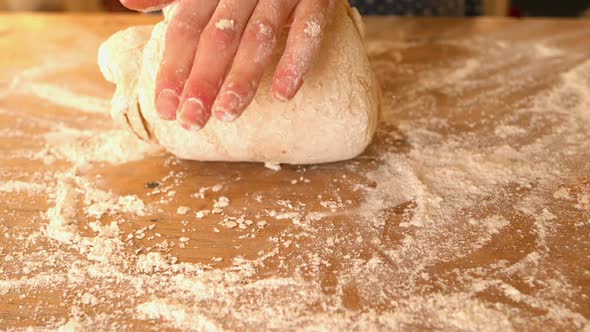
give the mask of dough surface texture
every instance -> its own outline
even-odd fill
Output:
[[[161,120],[155,110],[155,83],[163,52],[164,38],[169,21],[174,15],[174,5],[166,9],[164,21],[154,26],[134,27],[117,33],[104,43],[99,50],[99,64],[106,79],[116,84],[117,88],[112,104],[111,114],[116,121],[130,128],[140,138],[157,143],[179,158],[204,161],[242,161],[296,164],[324,163],[349,159],[361,154],[371,141],[377,126],[380,103],[380,91],[362,44],[362,25],[356,11],[343,2],[339,5],[332,23],[324,30],[320,53],[297,96],[289,102],[277,102],[270,93],[273,73],[286,41],[285,35],[279,41],[279,48],[261,83],[255,99],[241,117],[231,123],[224,123],[212,117],[206,126],[199,132],[185,131],[178,122]]]

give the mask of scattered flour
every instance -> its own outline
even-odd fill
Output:
[[[127,131],[123,130],[102,131],[100,132],[80,130],[68,128],[63,128],[58,131],[47,133],[44,138],[48,144],[47,148],[38,154],[38,158],[50,164],[56,159],[63,159],[67,160],[76,166],[84,166],[90,163],[105,162],[117,164],[141,159],[147,155],[157,153],[161,150],[154,146],[139,140]]]
[[[32,84],[24,84],[12,87],[19,93],[26,94],[33,94],[39,98],[57,105],[66,107],[89,113],[104,114],[106,110],[110,108],[110,100],[106,99],[98,98],[91,96],[82,95],[74,93],[67,88],[53,85],[38,83]]]
[[[167,300],[159,299],[139,305],[137,309],[143,319],[161,319],[168,323],[172,328],[196,331],[224,331],[214,323],[203,316],[191,310],[188,310],[184,305],[176,304],[169,304]]]
[[[184,206],[179,206],[177,210],[177,214],[181,215],[185,215],[191,210],[190,207]]]
[[[41,193],[46,190],[46,186],[37,183],[33,183],[20,181],[11,180],[0,184],[0,192],[9,193],[25,192],[33,194],[37,193]]]

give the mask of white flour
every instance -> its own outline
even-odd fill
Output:
[[[23,81],[24,84],[20,85],[13,85],[12,88],[15,93],[26,95],[34,95],[40,99],[47,101],[59,106],[67,107],[90,113],[104,114],[104,110],[110,108],[110,100],[101,98],[97,98],[92,96],[82,95],[74,93],[66,87],[62,87],[54,85],[39,83],[31,84]]]
[[[11,180],[0,184],[0,192],[11,193],[24,192],[32,194],[44,192],[46,188],[44,185],[36,183],[32,183],[20,181],[15,181]]]
[[[45,140],[48,144],[47,148],[36,156],[41,159],[47,164],[51,164],[56,159],[61,159],[66,160],[79,167],[84,166],[90,163],[105,162],[116,164],[142,159],[145,155],[158,153],[159,149],[154,146],[136,139],[132,134],[124,130],[97,131],[62,128],[56,131],[48,133],[44,135]]]

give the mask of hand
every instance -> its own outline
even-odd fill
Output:
[[[186,130],[197,131],[205,126],[212,114],[221,121],[232,121],[239,117],[253,99],[276,46],[278,37],[291,18],[293,22],[290,29],[286,49],[280,60],[274,76],[272,88],[273,96],[280,101],[291,100],[300,88],[320,45],[321,36],[335,6],[337,0],[180,0],[177,13],[170,23],[166,37],[163,58],[156,85],[156,108],[160,117],[166,120],[178,120]],[[124,5],[135,10],[158,10],[175,0],[120,0]]]

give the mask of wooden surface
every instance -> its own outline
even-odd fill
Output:
[[[364,155],[352,161],[307,167],[284,167],[278,173],[257,164],[204,163],[181,161],[158,153],[137,160],[113,163],[121,151],[136,152],[108,140],[127,137],[112,128],[107,105],[114,88],[102,80],[95,63],[96,48],[107,36],[127,26],[154,23],[158,18],[145,16],[24,16],[0,16],[0,233],[0,328],[63,327],[84,330],[204,329],[202,321],[230,330],[324,328],[329,329],[382,330],[587,330],[590,313],[590,64],[590,22],[554,20],[368,18],[367,49],[384,93],[384,115],[376,140]],[[122,233],[108,237],[122,240],[113,253],[97,244],[107,237],[92,231],[84,195],[99,188],[115,197],[135,195],[147,205],[143,216],[115,209],[99,218],[102,225],[117,222]],[[85,244],[65,243],[47,234],[47,226],[64,190],[68,194],[58,213],[97,250],[98,259],[81,249]],[[134,265],[164,239],[175,244],[159,251],[171,266],[145,273]],[[221,195],[231,199],[223,213],[198,219],[193,212],[209,208]],[[221,218],[241,215],[255,223],[245,229],[226,227]],[[169,314],[142,316],[142,303],[159,302]],[[193,197],[200,188],[221,185],[220,192],[209,191],[203,199]],[[144,238],[127,236],[154,224]],[[191,279],[190,287],[176,284],[178,275]],[[180,206],[191,207],[189,214],[176,213]],[[14,181],[21,181],[25,189],[15,189]],[[183,249],[180,237],[191,238]],[[255,226],[264,219],[267,226]]]

